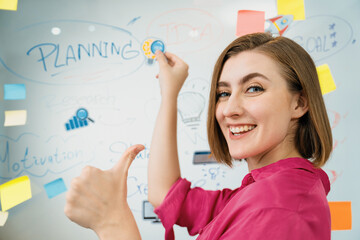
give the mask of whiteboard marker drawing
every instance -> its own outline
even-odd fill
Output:
[[[94,123],[94,122],[95,121],[88,117],[88,112],[85,108],[82,108],[78,109],[75,116],[74,116],[66,123],[65,124],[66,131],[68,131],[84,127],[88,126],[88,122],[87,120]]]
[[[267,19],[265,24],[269,25],[268,26],[265,31],[268,32],[269,32],[274,36],[279,36],[283,35],[293,21],[293,15],[280,15],[273,18]]]

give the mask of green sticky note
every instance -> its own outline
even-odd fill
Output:
[[[317,70],[318,75],[321,89],[321,91],[323,95],[333,91],[336,90],[336,86],[333,78],[329,67],[327,64],[322,64],[324,65],[321,65],[316,68]]]
[[[11,208],[31,198],[32,197],[31,190],[30,180],[28,176],[23,176],[18,178],[17,178],[5,183],[1,185],[0,186],[0,197],[2,209],[2,211],[6,211]]]
[[[17,10],[18,0],[0,0],[0,9],[5,10],[10,10],[15,11]]]
[[[305,20],[305,13],[304,0],[277,0],[277,3],[278,15],[292,15],[294,16],[294,20]]]

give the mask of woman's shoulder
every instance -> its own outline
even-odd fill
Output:
[[[326,195],[322,181],[316,173],[308,171],[305,169],[298,169],[288,169],[279,171],[259,180],[255,180],[255,182],[246,187],[241,195],[241,200],[245,204],[249,204],[256,208],[275,208],[288,209],[296,212],[302,206],[307,203],[311,205],[311,202],[316,201],[322,202],[326,199]]]

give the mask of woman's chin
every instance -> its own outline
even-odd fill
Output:
[[[237,152],[235,153],[231,153],[230,151],[230,154],[232,158],[232,159],[236,160],[240,160],[245,159],[248,157],[246,154]]]

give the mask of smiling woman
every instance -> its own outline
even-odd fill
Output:
[[[234,41],[222,52],[215,66],[210,91],[208,117],[208,139],[212,154],[217,161],[231,166],[233,161],[245,159],[248,165],[249,170],[240,187],[234,190],[227,189],[216,191],[208,191],[197,187],[191,188],[191,183],[181,177],[177,155],[176,130],[176,99],[187,72],[187,65],[174,55],[166,53],[169,63],[160,52],[157,56],[160,66],[159,76],[162,96],[162,102],[154,132],[150,153],[148,181],[149,200],[153,205],[166,230],[165,239],[174,239],[173,224],[186,227],[191,235],[199,234],[199,239],[330,239],[330,212],[326,197],[330,189],[329,179],[325,172],[319,168],[325,164],[332,150],[332,135],[314,63],[306,51],[293,41],[284,37],[273,38],[270,34],[257,33],[240,37]],[[159,170],[166,168],[167,172]]]

